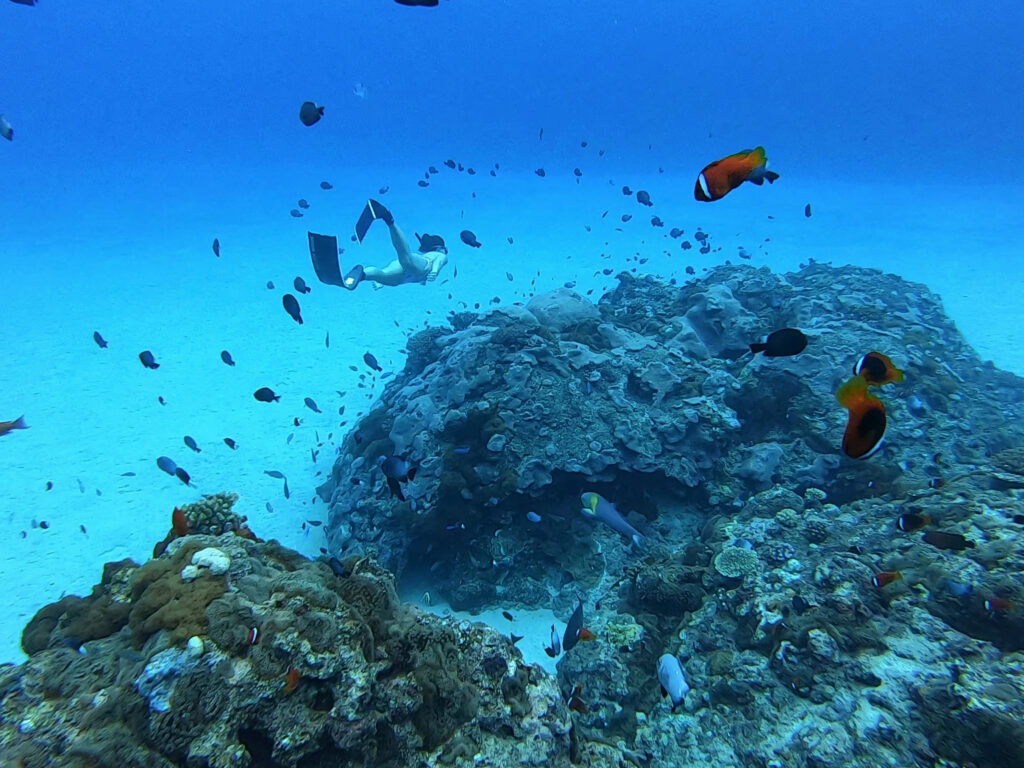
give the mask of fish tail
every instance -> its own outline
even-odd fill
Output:
[[[29,425],[25,421],[24,414],[12,423],[12,429],[28,429]]]
[[[779,173],[772,171],[764,171],[764,178],[771,184],[773,184],[775,180],[779,179]]]

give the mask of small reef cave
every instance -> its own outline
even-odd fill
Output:
[[[609,577],[617,578],[630,562],[640,562],[678,537],[680,526],[692,531],[687,541],[694,544],[710,515],[705,488],[689,488],[659,471],[650,473],[620,473],[612,480],[594,483],[581,473],[557,472],[539,497],[510,492],[497,502],[480,505],[459,496],[424,514],[409,513],[405,566],[398,575],[399,587],[404,593],[426,584],[456,610],[479,610],[498,603],[534,609],[551,607],[552,597],[571,584],[579,592],[589,592]],[[594,491],[615,504],[625,519],[648,538],[639,548],[601,523],[580,514],[582,492]],[[676,520],[678,509],[686,509],[686,521]],[[689,549],[679,546],[680,557]],[[609,545],[622,549],[612,554]]]

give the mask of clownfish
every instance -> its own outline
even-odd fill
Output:
[[[842,450],[848,456],[855,459],[867,459],[881,447],[886,427],[886,412],[884,404],[876,397],[868,392],[867,380],[858,375],[851,379],[839,389],[836,396],[839,403],[849,410],[849,417],[842,441]]]
[[[876,351],[872,351],[862,357],[855,365],[853,369],[853,374],[864,378],[868,385],[881,386],[890,383],[898,383],[904,381],[905,375],[903,371],[895,367],[889,357]]]
[[[894,582],[903,578],[902,572],[898,571],[893,571],[889,572],[878,572],[872,579],[873,586],[880,589]]]
[[[767,170],[767,161],[765,149],[760,146],[752,150],[744,150],[721,159],[710,164],[701,171],[696,180],[694,195],[697,201],[707,202],[719,200],[731,191],[747,181],[761,186],[766,179],[770,184],[780,177],[778,173]]]

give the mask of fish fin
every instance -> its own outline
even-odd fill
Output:
[[[863,398],[868,397],[872,397],[868,394],[867,383],[863,376],[857,374],[840,387],[836,394],[837,401],[845,407],[850,408]]]
[[[411,467],[407,474],[407,479],[410,481],[414,480],[418,467]]]
[[[396,497],[401,501],[407,501],[403,493],[400,485],[398,481],[392,478],[387,478],[387,484],[392,496]]]
[[[779,173],[772,171],[764,171],[764,178],[771,184],[773,184],[775,180],[779,179]]]
[[[585,516],[592,518],[597,518],[597,513],[589,508],[585,508],[581,508],[580,512]]]
[[[668,696],[668,692],[664,685],[661,685],[662,698]]]
[[[12,429],[28,429],[29,427],[25,421],[24,414],[15,420],[11,428]]]

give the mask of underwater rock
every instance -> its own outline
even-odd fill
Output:
[[[446,763],[468,754],[491,764],[569,766],[571,716],[553,679],[541,670],[524,665],[518,649],[506,637],[481,625],[430,615],[397,600],[392,576],[368,559],[353,558],[340,578],[325,561],[310,561],[274,542],[260,543],[228,534],[219,537],[187,536],[175,540],[164,555],[140,567],[128,561],[110,566],[93,594],[107,596],[131,610],[163,578],[175,579],[183,591],[205,583],[221,582],[219,594],[204,607],[192,606],[203,618],[172,614],[189,626],[170,625],[171,613],[134,647],[132,633],[111,625],[108,634],[83,641],[81,654],[64,645],[37,649],[25,664],[0,666],[0,739],[4,762],[33,768],[57,764],[73,768],[116,763],[124,766],[333,765],[390,766]],[[188,585],[180,582],[181,563],[193,560],[222,563],[229,556],[231,566],[218,576],[211,573]],[[89,609],[100,614],[108,609],[93,599]],[[135,584],[128,593],[114,585]]]

